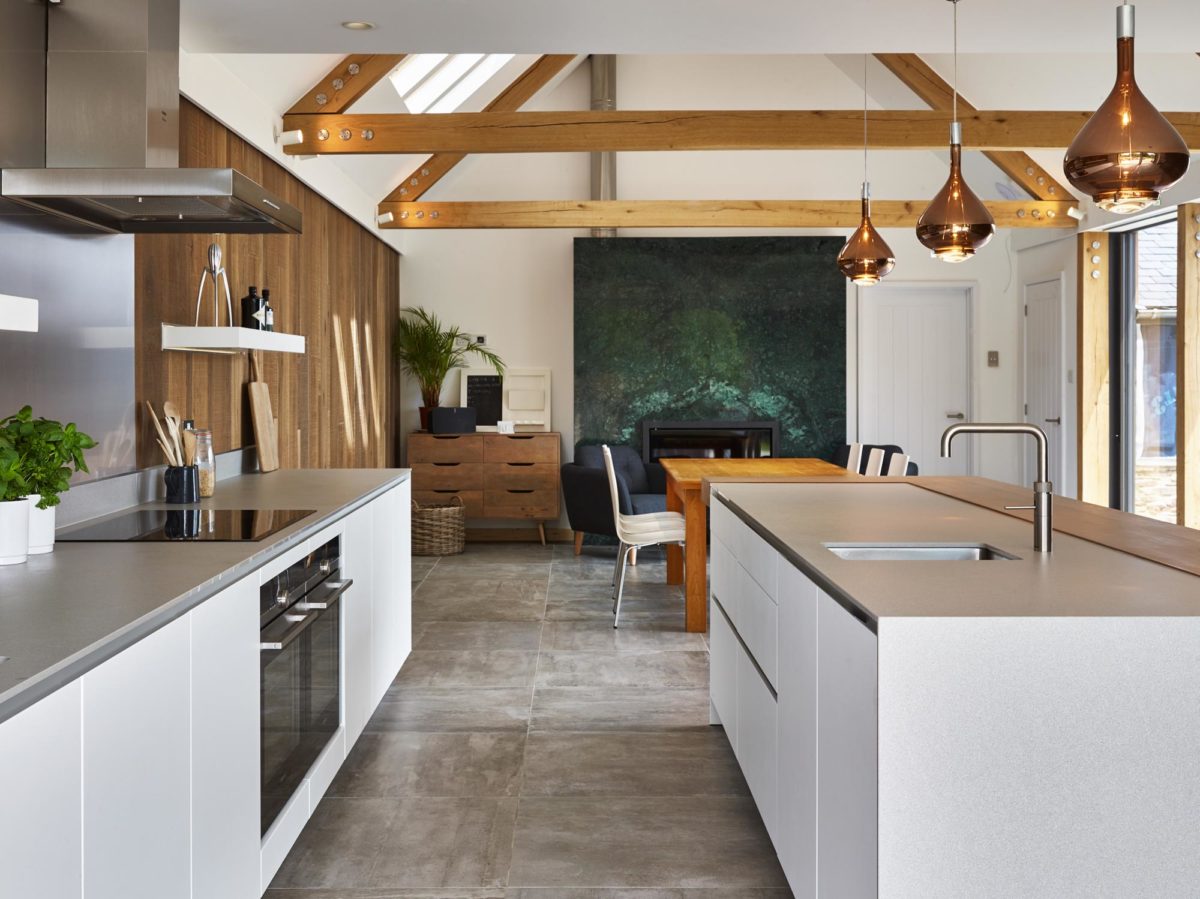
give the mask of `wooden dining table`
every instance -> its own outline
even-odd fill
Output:
[[[707,628],[707,506],[703,493],[704,481],[713,479],[748,480],[783,478],[844,478],[857,479],[858,475],[831,463],[815,458],[671,458],[659,460],[667,475],[667,510],[682,512],[685,518],[685,544],[683,548],[673,545],[667,546],[667,584],[685,584],[685,625],[688,632],[705,632]]]

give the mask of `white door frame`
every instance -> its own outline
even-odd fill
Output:
[[[1071,400],[1065,375],[1068,368],[1068,328],[1065,290],[1066,284],[1065,273],[1060,271],[1056,276],[1021,284],[1022,314],[1020,318],[1020,340],[1021,354],[1020,383],[1022,410],[1022,420],[1027,420],[1028,388],[1029,381],[1028,362],[1028,317],[1026,313],[1028,305],[1028,291],[1032,288],[1051,283],[1058,284],[1059,356],[1058,390],[1060,415],[1059,435],[1057,451],[1057,469],[1065,480],[1067,476],[1067,462],[1068,428],[1074,429],[1074,421],[1069,413],[1068,404]],[[1036,472],[1029,471],[1028,453],[1022,452],[1020,469],[1023,481],[1032,484]],[[1055,491],[1059,492],[1065,485],[1055,484]],[[1041,428],[1044,423],[1032,422]]]
[[[846,297],[846,443],[858,442],[859,378],[860,305],[870,301],[872,292],[885,291],[890,287],[908,289],[955,289],[964,291],[967,295],[966,323],[967,327],[967,408],[965,412],[967,422],[974,419],[973,409],[979,408],[980,401],[978,380],[975,376],[975,361],[978,355],[975,345],[977,337],[975,325],[978,316],[979,282],[964,280],[888,280],[867,288],[858,287],[847,280]],[[975,475],[980,466],[980,449],[972,439],[967,459],[967,475]]]

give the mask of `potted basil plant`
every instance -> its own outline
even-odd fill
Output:
[[[57,421],[33,417],[31,406],[25,406],[18,412],[0,422],[0,433],[18,455],[17,470],[29,501],[28,554],[50,553],[54,548],[56,519],[55,507],[60,503],[60,495],[68,490],[73,473],[88,470],[83,452],[97,445],[93,438],[78,429],[74,423],[63,424]]]
[[[458,327],[445,327],[436,315],[420,307],[410,307],[402,310],[394,343],[394,354],[402,369],[417,379],[423,402],[419,409],[421,430],[429,430],[429,411],[440,404],[440,393],[445,379],[452,369],[463,367],[467,364],[467,356],[473,356],[491,366],[503,377],[504,364],[500,357],[485,346],[473,343]]]
[[[26,497],[27,485],[21,473],[21,455],[3,430],[0,430],[0,565],[18,564],[26,561],[28,550],[29,502]]]

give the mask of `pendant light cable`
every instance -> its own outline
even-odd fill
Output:
[[[864,191],[868,180],[868,147],[867,143],[868,137],[867,105],[868,101],[867,92],[867,82],[868,56],[864,52],[863,57],[863,173]]]
[[[953,74],[952,97],[952,120],[958,122],[957,113],[957,10],[958,0],[951,0],[953,7]]]

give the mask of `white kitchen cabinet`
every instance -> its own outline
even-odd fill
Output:
[[[877,896],[877,792],[878,774],[877,741],[877,636],[827,594],[817,593],[818,661],[818,822],[818,895],[847,899],[864,899]]]
[[[184,617],[171,622],[85,674],[82,679],[83,757],[83,882],[85,899],[132,899],[136,897],[188,897],[191,891],[190,676],[190,618]]]
[[[710,604],[709,627],[710,701],[714,715],[724,727],[727,737],[736,754],[737,744],[737,713],[736,676],[738,645],[732,627],[721,606],[718,598],[714,597]]]
[[[738,645],[736,668],[737,742],[735,753],[768,833],[774,838],[777,821],[778,793],[778,725],[776,697],[751,656],[742,645]]]
[[[817,886],[817,777],[818,651],[817,588],[810,579],[788,562],[782,561],[779,568],[779,642],[782,648],[779,656],[778,705],[779,721],[778,736],[779,780],[777,822],[775,845],[780,861],[796,899],[815,899]]]
[[[0,837],[0,897],[51,897],[69,899],[82,896],[82,833],[80,813],[82,736],[81,725],[81,684],[76,680],[0,724]]]
[[[739,565],[738,570],[738,616],[734,620],[735,626],[747,649],[774,690],[777,685],[778,633],[778,608],[773,598],[767,594],[753,577]]]
[[[258,577],[251,575],[205,601],[191,612],[192,710],[192,899],[254,899],[259,895],[260,769]]]
[[[371,709],[375,707],[382,698],[398,673],[411,647],[411,579],[408,566],[411,549],[409,486],[407,481],[382,495],[371,504],[373,573],[372,596],[372,680]]]
[[[374,708],[373,664],[372,659],[372,595],[374,587],[373,512],[369,506],[355,511],[347,518],[342,547],[342,577],[353,579],[353,585],[341,596],[343,635],[343,698],[347,745],[352,746],[361,734]]]

